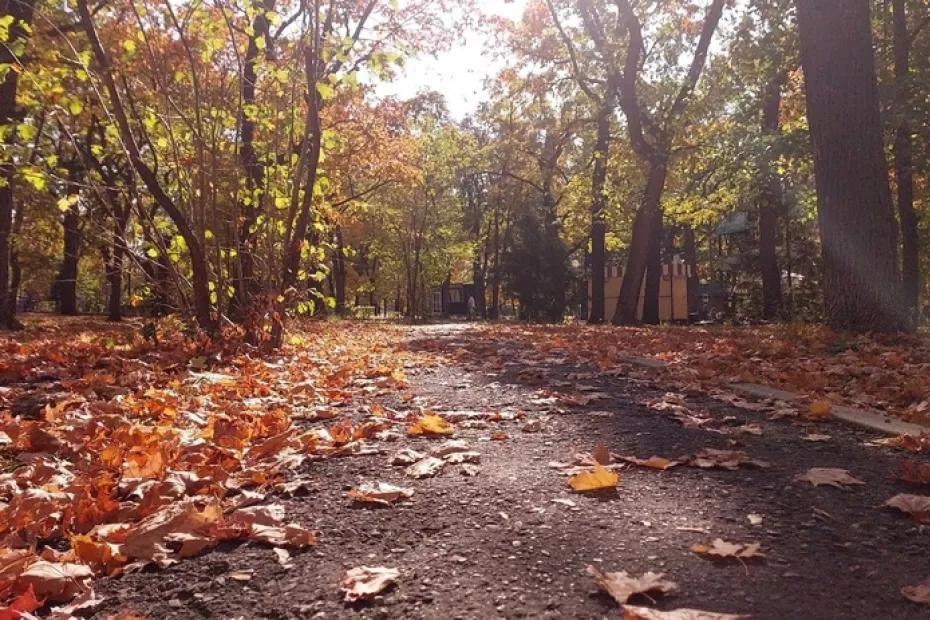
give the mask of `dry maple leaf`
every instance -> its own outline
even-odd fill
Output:
[[[795,480],[799,481],[808,482],[814,486],[827,485],[841,488],[852,485],[863,485],[867,483],[854,477],[850,474],[848,470],[837,468],[810,468],[806,473],[795,476]]]
[[[930,524],[930,496],[926,496],[909,494],[899,494],[886,501],[884,505],[890,507],[894,508],[911,516],[915,521],[925,524]]]
[[[623,605],[623,620],[750,620],[750,615],[731,614],[712,612],[685,608],[667,611],[657,610],[645,607]]]
[[[420,460],[407,468],[405,471],[407,475],[417,479],[436,476],[446,463],[443,459],[430,456]]]
[[[362,502],[372,503],[389,506],[399,501],[410,498],[414,493],[413,489],[405,488],[384,482],[377,482],[373,483],[366,483],[349,491],[347,495],[355,501]]]
[[[915,585],[905,586],[901,588],[902,595],[913,602],[920,604],[930,604],[930,578],[922,583]]]
[[[761,552],[761,544],[757,542],[743,544],[729,543],[717,537],[710,545],[704,544],[695,544],[690,547],[690,551],[700,554],[724,559],[728,558],[747,559],[764,557],[765,554]]]
[[[635,595],[656,592],[664,594],[672,591],[678,588],[676,583],[664,579],[664,573],[647,572],[639,578],[631,577],[626,571],[614,572],[606,572],[595,566],[589,565],[586,570],[614,600],[622,605]]]
[[[430,413],[422,416],[415,420],[407,429],[408,435],[415,436],[446,436],[454,434],[454,429],[450,423],[439,415]]]
[[[428,455],[410,448],[404,448],[392,455],[389,461],[391,465],[398,466],[405,466],[410,465],[426,457]]]
[[[620,456],[619,458],[625,461],[636,465],[653,469],[666,470],[681,464],[679,461],[671,460],[657,456],[653,456],[647,459],[642,459],[631,456]]]
[[[595,491],[612,488],[615,488],[619,481],[619,476],[616,472],[606,468],[598,464],[592,470],[579,473],[574,475],[570,478],[568,483],[574,491],[579,492]]]
[[[348,570],[341,583],[344,593],[344,600],[349,603],[370,599],[395,584],[400,575],[399,570],[392,568],[363,566]]]
[[[16,581],[17,588],[22,591],[31,588],[36,597],[48,601],[59,602],[70,601],[76,594],[89,590],[89,582],[93,575],[91,568],[82,564],[54,562],[41,560],[32,564],[20,575]]]
[[[930,463],[926,463],[912,460],[902,460],[899,464],[898,479],[902,481],[917,484],[930,484]]]

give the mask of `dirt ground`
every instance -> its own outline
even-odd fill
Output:
[[[414,402],[387,395],[383,405],[398,409],[416,404],[452,414],[458,438],[482,455],[478,474],[464,476],[461,465],[447,465],[437,477],[414,480],[387,462],[392,452],[407,446],[426,451],[443,440],[418,438],[375,444],[378,453],[309,463],[294,475],[307,477],[304,490],[283,500],[290,517],[316,530],[319,542],[282,567],[271,548],[253,544],[231,544],[163,570],[145,571],[97,583],[97,594],[107,597],[96,619],[131,610],[152,618],[619,618],[618,605],[600,590],[584,568],[593,564],[608,571],[663,572],[680,587],[671,595],[633,601],[664,610],[685,607],[750,615],[758,619],[927,618],[928,609],[904,599],[899,588],[930,578],[930,531],[881,505],[895,493],[920,491],[893,479],[900,452],[864,444],[876,436],[827,422],[815,424],[790,419],[770,420],[762,413],[692,394],[687,407],[712,412],[716,424],[690,428],[645,404],[668,391],[639,370],[605,374],[558,356],[531,355],[511,341],[493,341],[492,332],[461,326],[408,327],[409,348],[436,352],[437,365],[406,370]],[[570,460],[573,451],[590,452],[599,443],[619,455],[679,457],[706,448],[741,449],[772,466],[733,471],[682,467],[662,471],[632,466],[623,469],[616,493],[578,494],[568,489],[566,476],[549,463]],[[338,587],[345,570],[361,565],[393,567],[401,571],[397,585],[365,604],[346,605]],[[381,480],[416,489],[411,500],[387,508],[360,507],[345,496],[358,483]],[[713,562],[688,549],[718,537],[731,542],[760,542],[767,557],[759,562]],[[793,480],[810,467],[841,467],[867,484],[846,489],[813,486]],[[600,394],[589,404],[554,404],[546,390],[558,387]],[[717,432],[756,423],[762,435]],[[831,435],[828,441],[812,442],[802,438],[812,432]],[[505,420],[488,420],[485,413],[501,414]],[[751,524],[749,515],[761,515],[761,524]]]

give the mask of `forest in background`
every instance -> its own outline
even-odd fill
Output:
[[[190,316],[206,332],[232,325],[271,345],[279,344],[287,315],[357,314],[359,308],[390,308],[412,319],[431,315],[432,290],[445,281],[472,281],[479,289],[477,313],[494,320],[507,305],[529,320],[560,321],[573,311],[594,322],[635,323],[639,291],[644,290],[643,322],[658,323],[658,283],[664,261],[682,255],[695,281],[716,282],[737,298],[736,318],[818,321],[853,331],[913,330],[919,319],[928,259],[924,245],[930,164],[930,11],[921,0],[691,1],[551,0],[530,2],[520,21],[484,17],[468,0],[275,0],[158,2],[3,0],[0,4],[0,126],[2,133],[0,204],[0,323],[15,328],[17,307],[54,303],[57,312]],[[465,25],[490,31],[505,67],[487,84],[487,101],[464,120],[453,119],[438,91],[405,100],[377,96],[377,83],[392,80],[410,57],[444,50]],[[604,265],[621,264],[625,273],[616,314],[602,317]]]

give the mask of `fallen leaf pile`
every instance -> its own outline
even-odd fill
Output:
[[[403,367],[412,357],[391,331],[359,328],[349,331],[322,325],[286,346],[278,358],[268,358],[203,340],[191,342],[166,329],[158,346],[147,344],[129,326],[120,328],[84,321],[0,340],[0,454],[6,473],[0,474],[0,602],[17,611],[30,612],[43,604],[63,604],[92,597],[92,579],[152,564],[164,567],[230,540],[253,541],[295,550],[315,543],[312,530],[289,520],[282,505],[271,502],[274,494],[294,491],[306,482],[290,480],[293,469],[308,461],[371,452],[378,436],[406,423],[415,433],[446,436],[453,426],[437,415],[386,411],[373,398],[406,389]],[[349,495],[358,500],[391,503],[409,496],[406,488],[362,485]]]
[[[494,365],[497,351],[513,349],[526,358],[528,348],[535,357],[528,361],[542,363],[555,360],[575,364],[593,363],[603,378],[625,366],[627,375],[662,376],[662,385],[679,393],[717,393],[728,390],[728,384],[744,382],[760,383],[811,397],[812,407],[805,407],[804,413],[814,417],[826,415],[838,404],[876,409],[901,418],[930,426],[930,372],[930,339],[921,336],[901,337],[891,343],[865,337],[841,336],[822,326],[800,326],[792,324],[734,328],[727,326],[645,326],[622,329],[576,325],[547,326],[497,325],[478,328],[492,331],[498,350],[492,351],[478,337],[457,352],[463,362],[480,355],[483,366]],[[686,425],[703,425],[705,418],[673,398],[665,398],[665,411]],[[630,368],[629,359],[634,357],[665,362],[665,368]],[[586,405],[589,401],[576,394],[560,400],[567,406]],[[656,401],[652,408],[664,407]]]

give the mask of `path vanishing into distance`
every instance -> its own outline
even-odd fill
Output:
[[[455,432],[452,436],[387,435],[359,454],[306,463],[292,475],[294,493],[276,500],[291,518],[315,529],[318,542],[304,551],[288,553],[250,543],[222,543],[218,549],[163,569],[143,571],[98,583],[98,594],[106,597],[94,618],[133,613],[154,618],[619,618],[624,613],[599,585],[587,567],[639,576],[652,570],[678,587],[631,597],[629,604],[661,610],[688,608],[767,619],[926,618],[927,608],[905,598],[900,590],[930,577],[927,528],[882,505],[892,495],[916,492],[894,475],[903,453],[869,444],[877,435],[832,423],[772,415],[776,408],[737,401],[738,406],[696,394],[671,394],[645,370],[622,366],[605,372],[575,361],[564,351],[531,349],[525,340],[462,324],[402,328],[407,350],[433,355],[434,365],[405,368],[408,389],[379,399],[387,413],[422,407],[442,415]],[[346,604],[340,584],[349,569],[364,566],[397,570],[396,579],[367,600]],[[619,472],[617,488],[580,494],[569,486],[570,475],[590,470],[609,453],[606,471]],[[346,493],[374,481],[414,490],[411,497],[382,504],[354,500]],[[863,484],[815,485],[795,478],[813,468],[841,468]],[[408,464],[431,452],[437,456],[425,469],[440,467],[433,476],[412,477]],[[622,459],[656,457],[649,468]]]

